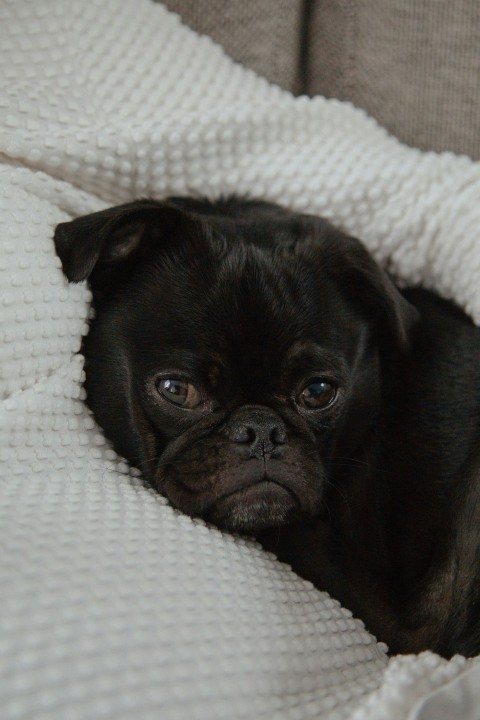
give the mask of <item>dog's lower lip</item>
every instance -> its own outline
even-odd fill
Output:
[[[260,490],[269,487],[276,486],[291,496],[295,503],[299,503],[292,490],[288,487],[274,479],[267,476],[265,476],[261,479],[257,479],[239,486],[235,488],[230,492],[218,498],[217,502],[224,501],[240,493],[247,494],[250,489],[253,493],[255,489]]]
[[[269,527],[283,524],[290,517],[299,510],[299,503],[294,493],[282,484],[270,478],[263,478],[248,483],[240,484],[231,492],[218,498],[210,508],[207,519],[219,526],[231,530],[250,533]]]

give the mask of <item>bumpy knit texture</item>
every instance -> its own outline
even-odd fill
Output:
[[[116,720],[245,718],[299,720],[310,718],[403,718],[421,695],[461,672],[467,662],[459,657],[448,663],[431,654],[387,662],[385,652],[352,616],[249,540],[226,535],[177,513],[111,450],[83,403],[81,337],[87,330],[89,293],[85,285],[68,286],[51,242],[55,223],[142,195],[161,197],[173,193],[246,193],[325,215],[363,238],[376,257],[403,281],[420,281],[454,298],[480,320],[478,231],[480,216],[480,167],[462,157],[425,155],[401,146],[359,111],[335,101],[296,99],[233,64],[210,40],[196,36],[162,7],[137,0],[87,0],[75,3],[14,0],[0,4],[0,289],[1,333],[0,634],[0,700],[2,720]]]

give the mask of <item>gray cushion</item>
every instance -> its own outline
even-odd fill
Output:
[[[318,94],[350,101],[364,109],[381,124],[405,143],[426,150],[449,150],[480,159],[480,0],[313,0],[242,0],[166,0],[163,4],[181,15],[187,25],[219,42],[231,57],[284,88],[296,93]]]
[[[427,150],[450,150],[480,158],[480,2],[473,0],[336,0],[329,2],[315,1],[309,21],[307,83],[307,92],[347,100],[364,109],[390,131],[406,143]]]
[[[210,36],[223,47],[232,58],[278,85],[293,92],[301,91],[300,60],[302,44],[303,0],[245,0],[166,0],[162,3],[171,10],[178,13],[186,24],[198,32]]]

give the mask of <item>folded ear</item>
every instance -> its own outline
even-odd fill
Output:
[[[388,339],[404,352],[408,349],[413,329],[419,319],[418,311],[406,300],[385,271],[383,271],[359,240],[347,235],[320,219],[316,224],[312,236],[305,243],[315,252],[320,271],[336,279],[341,292],[358,308],[364,312],[366,319],[374,322],[384,339]]]
[[[415,307],[407,301],[388,275],[374,260],[361,243],[353,238],[348,238],[350,248],[346,248],[345,260],[347,264],[343,274],[346,283],[345,292],[367,308],[369,313],[377,318],[380,331],[386,333],[398,348],[405,352],[409,348],[413,329],[419,320],[419,315]]]
[[[89,278],[98,265],[118,264],[126,260],[132,262],[148,255],[154,245],[158,243],[161,236],[165,236],[185,213],[179,208],[170,203],[151,200],[140,200],[77,218],[72,221],[59,224],[54,232],[54,242],[57,253],[61,260],[64,273],[70,282],[79,282]]]

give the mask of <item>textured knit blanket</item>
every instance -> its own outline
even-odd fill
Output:
[[[469,717],[466,708],[479,686],[476,663],[458,657],[448,662],[430,653],[388,660],[385,651],[352,615],[246,538],[233,537],[177,513],[111,450],[84,404],[81,337],[87,328],[89,293],[85,285],[68,286],[51,242],[54,225],[74,216],[141,196],[198,193],[212,196],[234,192],[281,202],[299,210],[322,214],[362,238],[378,260],[402,282],[421,282],[454,299],[480,321],[479,265],[480,167],[466,158],[421,153],[400,145],[357,109],[336,101],[296,99],[231,62],[219,47],[182,26],[178,18],[146,0],[83,0],[79,2],[4,0],[0,5],[0,387],[1,438],[0,529],[0,712],[1,720],[95,720],[334,719],[427,717],[432,701],[450,716]],[[456,678],[447,703],[442,695],[413,710],[426,694]]]

